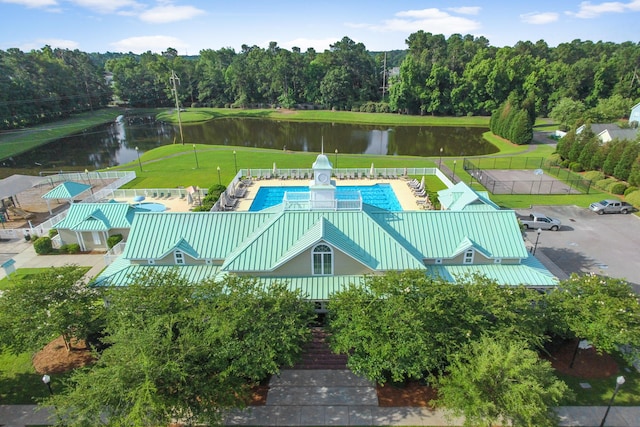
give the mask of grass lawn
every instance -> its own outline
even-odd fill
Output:
[[[558,378],[565,382],[572,390],[574,394],[575,400],[570,400],[562,401],[560,405],[595,406],[604,406],[608,404],[614,391],[616,382],[616,377],[620,375],[624,376],[625,382],[620,388],[615,400],[615,405],[620,406],[640,406],[640,374],[634,367],[621,368],[628,365],[620,358],[616,358],[621,369],[618,374],[612,377],[603,379],[582,379],[577,377],[560,374],[557,373]],[[590,389],[583,389],[579,384],[587,382],[591,387]]]
[[[20,268],[15,271],[10,277],[5,277],[0,280],[0,290],[5,290],[10,289],[14,287],[16,282],[20,280],[33,278],[42,273],[50,270],[50,268]],[[85,273],[90,269],[87,267],[81,267],[86,269]]]
[[[180,121],[184,124],[201,122],[222,117],[251,117],[295,121],[311,121],[381,125],[420,125],[443,126],[466,126],[489,127],[490,116],[443,117],[429,116],[413,116],[390,113],[368,113],[345,111],[313,110],[290,110],[256,109],[201,108],[192,108],[180,113]],[[157,119],[176,124],[178,123],[178,116],[175,109],[162,111],[157,115]]]
[[[124,110],[119,108],[107,108],[99,110],[78,114],[66,119],[54,122],[39,125],[24,129],[0,133],[0,160],[26,152],[34,148],[63,137],[74,134],[103,123],[114,121],[117,116],[123,113]]]

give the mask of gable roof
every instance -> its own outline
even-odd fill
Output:
[[[127,203],[77,203],[71,204],[66,217],[53,226],[58,229],[67,229],[77,231],[104,231],[112,229],[121,229],[130,228],[134,215],[135,210]]]
[[[487,192],[477,192],[461,181],[452,187],[438,191],[438,199],[442,207],[447,210],[461,211],[464,210],[495,210],[499,209],[499,206],[489,199]]]
[[[65,182],[57,186],[42,196],[43,199],[70,199],[76,196],[92,187],[90,185],[74,182],[68,181],[70,182]]]
[[[633,141],[637,138],[638,134],[638,129],[626,128],[625,129],[609,130],[605,130],[598,134],[598,138],[602,140],[604,136],[608,134],[610,141],[615,139],[620,140],[624,140]]]

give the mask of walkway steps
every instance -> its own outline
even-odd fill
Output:
[[[332,369],[343,370],[347,369],[346,365],[347,361],[347,356],[333,353],[329,347],[327,339],[329,334],[321,327],[312,327],[312,339],[305,347],[301,359],[292,369],[302,370],[309,369],[330,370]]]

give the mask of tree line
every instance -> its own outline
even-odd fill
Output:
[[[587,109],[595,109],[602,101],[614,99],[606,105],[617,110],[605,114],[623,118],[640,95],[640,44],[631,42],[618,43],[574,40],[551,48],[542,40],[536,42],[520,41],[513,46],[495,47],[484,37],[455,34],[448,37],[419,31],[406,38],[407,50],[390,52],[385,66],[384,53],[367,51],[365,45],[344,37],[322,53],[310,48],[303,52],[298,48],[284,49],[272,41],[267,48],[243,45],[238,53],[233,48],[205,49],[196,56],[181,56],[172,47],[159,54],[148,52],[141,54],[91,54],[47,47],[27,53],[14,49],[0,52],[0,113],[3,128],[22,126],[105,105],[111,98],[111,87],[105,84],[103,72],[113,73],[113,93],[121,101],[135,107],[173,106],[176,94],[181,106],[240,107],[280,106],[285,107],[333,108],[339,110],[374,111],[457,116],[491,114],[511,97],[513,104],[531,103],[536,116],[548,116],[556,105],[566,99],[582,103]],[[174,71],[180,79],[175,92],[170,76]]]
[[[41,402],[54,408],[62,425],[166,425],[177,420],[190,424],[218,424],[224,410],[244,407],[250,388],[296,362],[310,338],[309,324],[313,319],[312,304],[298,291],[293,291],[284,283],[266,287],[254,278],[229,275],[219,281],[205,280],[193,284],[175,270],[138,273],[128,287],[94,288],[86,284],[78,267],[68,266],[21,278],[0,297],[0,348],[10,352],[37,351],[60,334],[71,347],[77,338],[97,343],[94,364],[67,375],[64,388],[56,377],[56,394]],[[552,408],[571,399],[571,391],[555,375],[550,363],[540,358],[549,340],[586,339],[600,352],[619,354],[628,364],[637,359],[640,342],[640,302],[627,281],[593,275],[573,276],[546,293],[520,286],[501,286],[481,275],[468,276],[455,283],[428,277],[421,270],[366,277],[363,283],[350,285],[332,295],[329,302],[330,347],[336,352],[348,355],[348,368],[378,384],[419,380],[438,388],[437,404],[466,419],[466,425],[492,425],[503,421],[513,425],[556,425]]]

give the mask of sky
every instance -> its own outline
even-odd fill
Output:
[[[311,47],[320,52],[346,36],[371,51],[386,51],[407,48],[406,38],[419,30],[448,37],[455,33],[486,37],[493,47],[513,46],[519,41],[546,41],[550,47],[577,39],[621,43],[627,41],[640,42],[640,0],[606,1],[540,0],[532,1],[482,0],[373,0],[324,0],[320,1],[276,0],[0,0],[0,49],[18,48],[25,52],[45,46],[74,49],[86,52],[161,52],[172,46],[181,55],[196,55],[203,49],[233,48],[238,53],[242,45],[267,47],[271,41],[288,50],[297,47],[304,51]]]

